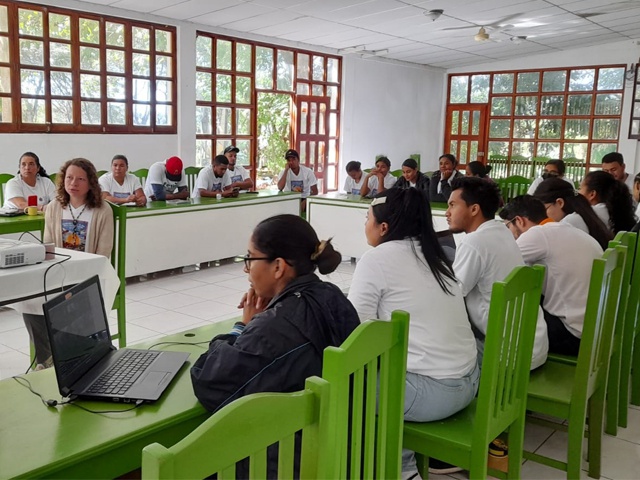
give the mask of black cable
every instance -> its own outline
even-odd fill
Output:
[[[152,345],[147,348],[147,350],[150,350],[155,347],[161,345],[183,345],[196,346],[200,346],[206,344],[208,345],[210,343],[210,339],[206,341],[198,342],[160,342]]]
[[[31,371],[36,363],[37,359],[38,358],[34,356],[34,358],[33,360],[24,374],[26,375],[27,374]]]
[[[61,260],[50,265],[45,271],[43,277],[43,283],[44,301],[46,302],[48,301],[47,296],[47,286],[46,288],[47,280],[47,275],[50,269],[57,265],[59,265],[67,261],[72,258],[70,255],[54,252],[54,255],[65,257]],[[61,291],[63,291],[63,287],[61,287]]]
[[[19,237],[18,241],[19,240],[22,241],[23,236],[27,234],[32,236],[39,244],[43,244],[43,242],[30,232],[23,232]]]

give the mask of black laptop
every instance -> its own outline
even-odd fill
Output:
[[[96,275],[64,292],[47,302],[43,306],[59,390],[64,397],[72,396],[120,402],[153,401],[158,399],[189,357],[189,353],[126,349],[117,350],[112,343],[98,276]]]
[[[456,245],[453,233],[449,229],[441,231],[436,232],[437,237],[439,242],[443,249],[445,254],[449,260],[452,264],[455,258],[456,249]]]

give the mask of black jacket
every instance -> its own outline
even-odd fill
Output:
[[[209,350],[198,359],[191,369],[191,377],[195,395],[208,411],[213,411],[242,396],[258,392],[291,392],[303,389],[306,377],[321,374],[323,350],[328,346],[339,346],[359,324],[357,312],[341,291],[333,284],[321,281],[314,273],[296,278],[276,297],[271,301],[264,312],[256,314],[240,335],[226,334],[216,336],[209,345]]]
[[[450,184],[448,180],[443,182],[441,180],[441,175],[440,171],[436,171],[432,176],[430,182],[429,192],[430,202],[436,202],[447,203],[451,192],[451,188]],[[455,169],[451,179],[462,177],[465,175]],[[438,186],[442,182],[441,194],[437,190]]]
[[[415,188],[424,192],[429,197],[430,182],[429,178],[421,172],[418,172],[418,176],[416,180]],[[402,175],[397,181],[392,188],[396,188],[405,189],[411,188],[410,184]]]

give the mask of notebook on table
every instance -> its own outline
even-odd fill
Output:
[[[189,357],[187,352],[170,352],[154,350],[116,349],[112,343],[98,276],[96,275],[64,292],[43,305],[46,323],[59,390],[64,397],[73,396],[104,401],[109,400],[118,402],[153,401],[158,399]]]
[[[0,208],[0,216],[4,216],[9,217],[23,215],[25,214],[23,210],[19,209],[11,208],[6,208],[2,207],[4,208]]]

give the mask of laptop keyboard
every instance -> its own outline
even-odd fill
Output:
[[[154,360],[160,352],[150,351],[138,351],[126,350],[125,352],[112,367],[100,376],[91,386],[87,391],[87,393],[120,395],[124,394]]]

